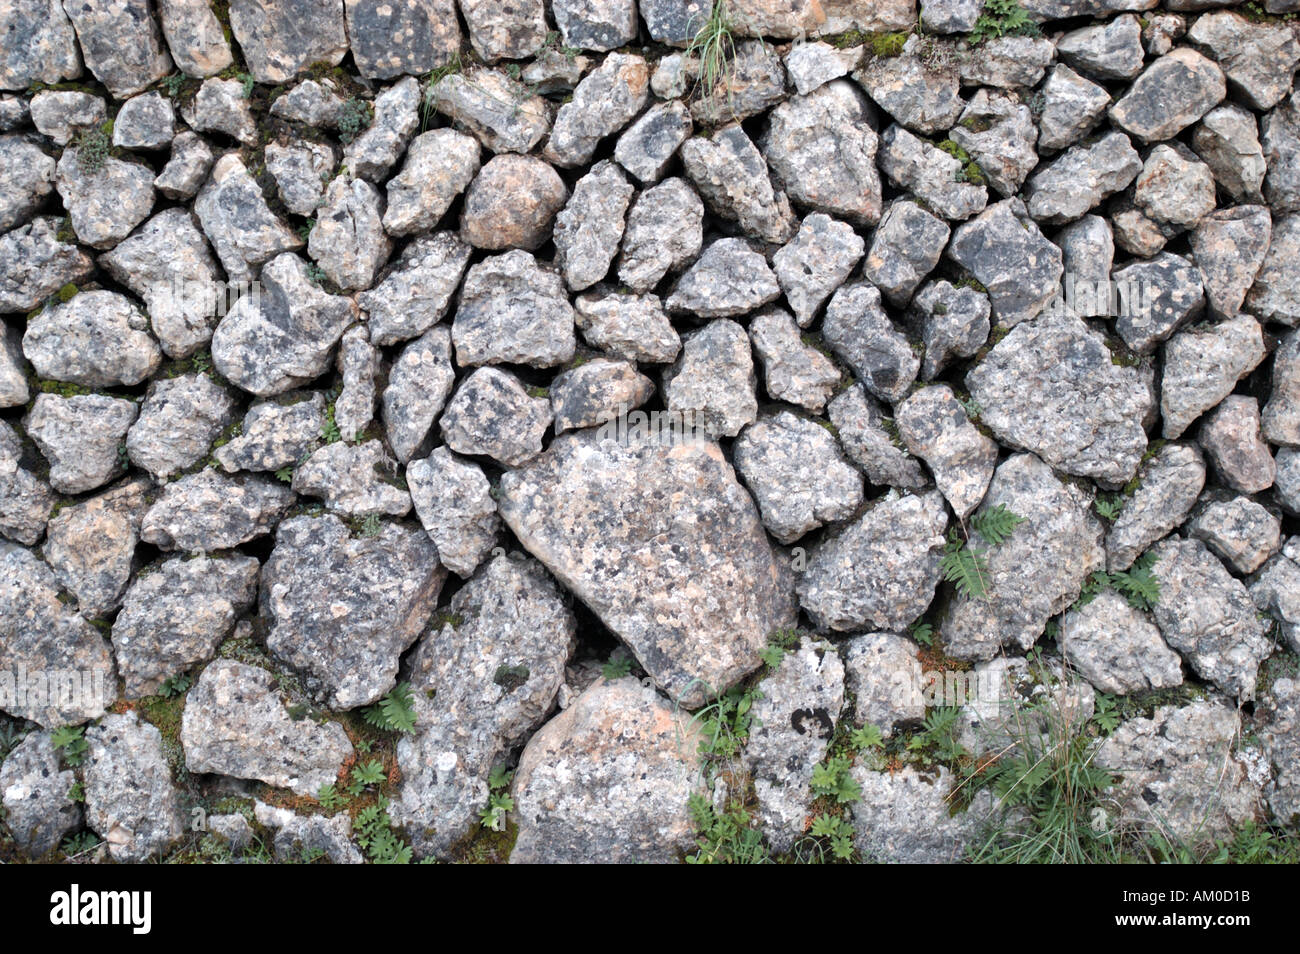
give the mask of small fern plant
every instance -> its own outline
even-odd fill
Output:
[[[941,557],[940,568],[943,579],[954,584],[959,594],[973,600],[987,600],[989,596],[988,548],[978,548],[972,545],[968,534],[965,540],[954,527],[950,532]],[[999,546],[1009,538],[1016,528],[1024,519],[1003,505],[999,504],[972,517],[970,521],[971,531],[977,534],[992,547]]]
[[[400,682],[377,703],[363,710],[363,717],[367,723],[383,731],[401,733],[410,733],[414,731],[416,717],[412,692],[409,682]]]

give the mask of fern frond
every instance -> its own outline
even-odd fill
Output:
[[[987,578],[988,574],[987,560],[983,551],[974,550],[953,534],[945,547],[940,563],[940,568],[943,579],[954,584],[959,594],[971,599],[984,600],[988,598]]]
[[[1004,542],[1025,519],[1011,511],[1002,504],[998,505],[971,517],[971,527],[991,545],[997,546]]]

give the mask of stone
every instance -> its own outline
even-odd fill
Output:
[[[929,481],[920,463],[907,452],[901,439],[886,429],[886,419],[892,419],[868,393],[860,383],[855,383],[830,401],[827,408],[829,417],[848,456],[863,472],[871,484],[915,491],[927,487]]]
[[[166,51],[158,24],[152,16],[150,0],[112,0],[106,3],[89,0],[64,0],[63,9],[76,28],[77,38],[87,67],[115,98],[122,99],[142,91],[171,72],[172,62]]]
[[[816,423],[786,410],[760,417],[739,435],[733,449],[736,468],[756,499],[765,527],[780,543],[788,545],[821,526],[850,518],[863,502],[863,478],[847,461],[831,433]]]
[[[37,217],[29,223],[0,235],[0,312],[27,312],[39,306],[67,284],[80,284],[94,269],[93,260],[72,241],[59,239],[59,220],[51,217]],[[17,383],[6,385],[16,393]],[[27,403],[25,398],[16,404]]]
[[[270,112],[272,116],[310,126],[337,128],[346,110],[346,103],[333,80],[323,76],[319,81],[315,79],[306,79],[297,83],[289,90],[276,98],[272,103]]]
[[[716,319],[697,331],[684,336],[681,354],[673,366],[664,372],[663,383],[664,402],[670,412],[681,415],[683,424],[701,429],[711,437],[733,437],[757,418],[756,381],[748,336],[740,325],[727,319]]]
[[[270,533],[296,500],[295,495],[288,487],[273,478],[257,475],[226,476],[214,470],[205,469],[167,484],[156,501],[143,517],[140,539],[166,550],[209,552],[228,549]]]
[[[814,798],[811,781],[814,768],[825,758],[845,701],[845,668],[831,643],[804,638],[796,649],[785,654],[777,670],[761,682],[759,694],[751,710],[754,721],[745,750],[744,759],[754,785],[758,805],[757,820],[773,852],[788,853],[805,830]]]
[[[1296,759],[1300,752],[1297,747],[1300,742],[1300,723],[1297,710],[1297,695],[1300,689],[1295,679],[1278,679],[1267,691],[1256,708],[1262,724],[1261,739],[1273,770],[1272,786],[1265,793],[1273,817],[1280,823],[1286,824],[1294,821],[1295,816],[1300,813],[1300,779],[1296,775]]]
[[[897,725],[918,723],[924,719],[926,708],[922,697],[923,673],[916,645],[904,637],[890,633],[876,632],[853,637],[844,643],[842,652],[846,687],[854,699],[852,718],[855,725],[876,727],[884,738],[893,737]]]
[[[982,792],[967,810],[953,814],[953,797],[959,781],[944,767],[928,771],[909,765],[896,772],[875,771],[863,765],[852,769],[851,776],[861,788],[863,797],[850,808],[856,834],[855,843],[864,857],[884,863],[929,864],[955,863],[962,860],[969,850],[978,846],[994,812],[993,798]]]
[[[1300,332],[1291,331],[1283,338],[1275,352],[1272,376],[1272,388],[1269,398],[1262,411],[1262,432],[1265,439],[1273,444],[1293,447],[1300,446]]]
[[[1278,633],[1293,652],[1300,644],[1300,565],[1294,558],[1297,554],[1294,537],[1287,541],[1283,552],[1272,557],[1265,563],[1262,569],[1248,580],[1248,591],[1258,611],[1270,615],[1278,624]]]
[[[170,208],[157,213],[132,234],[99,259],[100,263],[114,279],[132,291],[145,303],[151,328],[163,352],[170,358],[187,358],[208,344],[214,328],[235,289],[220,284],[218,267],[205,239],[186,209]]]
[[[973,357],[989,338],[991,308],[987,295],[968,286],[957,287],[943,279],[925,284],[913,298],[910,313],[919,329],[925,351],[921,369],[922,380],[934,380],[954,358]]]
[[[633,202],[627,216],[621,257],[618,266],[618,280],[634,292],[650,292],[668,273],[680,270],[698,255],[702,246],[704,205],[695,190],[683,179],[674,177],[665,180],[641,193]]]
[[[286,209],[300,216],[312,216],[325,198],[325,189],[334,173],[335,156],[333,147],[303,139],[284,147],[277,143],[266,143],[265,155],[267,172],[276,180],[276,190]]]
[[[35,93],[29,104],[31,120],[38,132],[52,140],[56,146],[66,146],[81,132],[94,128],[101,128],[107,119],[107,111],[103,98],[92,93],[75,90],[45,90]]]
[[[548,398],[531,396],[515,375],[493,368],[478,368],[462,381],[442,415],[441,426],[446,445],[457,453],[474,456],[486,455],[506,466],[517,467],[541,453],[544,435],[554,419]]]
[[[383,393],[383,417],[390,447],[399,463],[406,463],[417,451],[425,439],[451,391],[454,378],[452,362],[450,330],[445,326],[436,326],[414,341],[406,345],[390,369],[388,383]]]
[[[17,846],[34,860],[56,849],[65,836],[80,827],[82,820],[81,806],[68,795],[77,780],[74,771],[61,769],[58,752],[52,742],[50,732],[36,731],[27,735],[12,748],[0,769],[0,804],[4,808],[7,828]]]
[[[200,137],[191,131],[184,131],[177,134],[172,141],[169,161],[153,182],[158,192],[168,199],[187,201],[195,196],[206,181],[214,161],[210,146]]]
[[[781,294],[780,286],[762,254],[754,250],[746,240],[737,238],[722,238],[710,245],[682,277],[664,304],[668,312],[687,312],[705,319],[744,315],[776,300]]]
[[[0,212],[0,230],[7,231],[28,221],[41,207],[54,190],[57,167],[55,161],[27,137],[20,134],[0,135]]]
[[[1267,169],[1264,186],[1264,196],[1275,212],[1284,213],[1300,211],[1300,142],[1300,99],[1294,93],[1290,98],[1262,118],[1260,123],[1261,145],[1266,161]]]
[[[636,39],[639,27],[636,3],[632,0],[554,0],[552,11],[565,47],[603,52],[623,47]]]
[[[85,737],[88,747],[84,776],[86,822],[107,844],[110,858],[116,863],[138,863],[159,857],[184,834],[185,824],[180,792],[172,781],[161,734],[155,726],[140,722],[135,711],[107,716],[97,725],[87,730]]]
[[[554,226],[555,258],[569,288],[576,292],[590,287],[606,277],[618,252],[624,229],[624,218],[634,190],[619,166],[606,159],[594,165],[576,184],[567,204],[556,217]]]
[[[1275,456],[1276,472],[1274,491],[1274,499],[1289,515],[1300,515],[1300,451],[1289,448],[1279,448]]]
[[[1202,424],[1197,438],[1221,483],[1244,493],[1259,493],[1272,486],[1275,475],[1275,464],[1270,451],[1261,434],[1259,405],[1256,398],[1231,394],[1221,402]]]
[[[259,187],[236,153],[230,153],[218,160],[212,168],[210,176],[199,192],[193,209],[229,280],[237,282],[247,282],[253,279],[259,266],[281,254],[301,247],[305,243],[281,221],[268,207]]]
[[[1239,315],[1216,324],[1196,327],[1177,332],[1164,346],[1164,371],[1160,406],[1163,423],[1163,436],[1169,439],[1177,438],[1205,411],[1214,407],[1233,390],[1237,382],[1262,362],[1266,355],[1260,325],[1249,316]]]
[[[1095,215],[1086,215],[1058,231],[1053,241],[1062,251],[1065,279],[1063,285],[1063,300],[1053,305],[1067,305],[1081,317],[1109,316],[1118,312],[1117,323],[1122,321],[1130,303],[1140,297],[1129,291],[1117,309],[1115,300],[1119,297],[1120,285],[1112,286],[1111,276],[1115,250],[1114,233],[1106,219]],[[1143,307],[1141,302],[1132,307]]]
[[[1018,199],[1008,199],[994,204],[972,220],[956,227],[947,251],[949,257],[973,275],[985,288],[998,323],[1009,327],[1036,316],[1056,296],[1063,268],[1060,250],[1046,239],[1029,217],[1023,203]]]
[[[898,430],[909,452],[925,461],[935,478],[936,484],[959,519],[964,520],[980,503],[993,475],[998,455],[998,445],[972,424],[965,410],[947,385],[936,385],[918,390],[897,406],[895,414]]]
[[[123,239],[141,222],[149,216],[154,204],[153,171],[146,165],[107,157],[98,165],[90,158],[82,159],[80,146],[70,146],[64,152],[57,165],[56,186],[63,200],[71,226],[79,241],[94,248],[109,249]]]
[[[1094,143],[1072,146],[1060,157],[1034,173],[1025,186],[1026,208],[1034,219],[1041,222],[1058,223],[1073,221],[1088,212],[1109,196],[1126,188],[1143,169],[1142,161],[1126,135],[1120,132],[1110,132]]]
[[[500,531],[500,521],[488,479],[477,464],[452,454],[447,447],[434,448],[428,457],[408,462],[406,474],[410,493],[420,522],[436,545],[440,563],[463,578],[469,578],[495,545]]]
[[[502,758],[545,720],[565,679],[565,664],[574,648],[576,627],[572,613],[540,564],[520,554],[498,554],[453,597],[447,611],[453,622],[438,623],[422,640],[410,658],[411,682],[415,697],[415,733],[398,743],[398,763],[404,778],[393,813],[396,823],[407,830],[418,853],[443,855],[470,832],[489,797],[489,777]]]
[[[928,32],[944,34],[969,32],[975,25],[984,5],[976,0],[921,0],[921,21]]]
[[[170,558],[138,576],[124,596],[121,610],[113,624],[112,642],[127,699],[158,694],[168,680],[184,674],[191,666],[211,659],[219,645],[233,629],[237,619],[255,604],[260,563],[253,557],[234,555],[227,557]],[[190,696],[191,705],[202,704]]]
[[[567,430],[598,425],[626,414],[628,410],[642,406],[655,391],[653,381],[638,372],[632,362],[593,358],[556,376],[551,383],[549,395],[554,416],[554,429],[557,434]]]
[[[792,45],[784,60],[787,74],[797,93],[805,95],[825,84],[848,74],[858,65],[862,57],[862,47],[854,47],[843,50],[824,42],[808,41]]]
[[[336,67],[348,52],[343,3],[338,0],[289,0],[283,3],[269,4],[256,0],[231,0],[229,11],[230,25],[250,72],[258,82],[274,85],[288,82],[319,61]]]
[[[1217,211],[1205,216],[1191,234],[1191,247],[1205,286],[1207,302],[1213,315],[1224,318],[1233,318],[1240,309],[1265,257],[1271,238],[1271,218],[1268,208],[1261,206],[1239,206]]]
[[[119,450],[138,411],[135,401],[96,394],[65,396],[44,393],[38,394],[24,421],[24,428],[50,465],[48,479],[51,487],[60,493],[75,494],[95,489],[120,475],[126,468]]]
[[[772,399],[797,405],[814,414],[821,412],[841,379],[841,372],[830,358],[814,347],[803,342],[797,325],[788,312],[774,307],[759,314],[750,321],[749,330],[752,345],[762,364],[765,388]]]
[[[462,73],[452,73],[439,80],[434,87],[431,101],[434,108],[481,142],[483,146],[495,153],[528,153],[549,132],[552,120],[551,106],[542,97],[499,70],[476,68]]]
[[[1254,700],[1258,664],[1273,651],[1265,623],[1261,621],[1245,585],[1231,575],[1202,542],[1171,537],[1158,543],[1152,550],[1156,560],[1150,569],[1160,584],[1160,598],[1153,608],[1154,618],[1168,644],[1182,654],[1194,672],[1240,702]]]
[[[233,63],[231,49],[220,22],[209,4],[203,0],[157,0],[157,10],[162,31],[172,58],[180,71],[189,76],[206,77],[218,74]]]
[[[536,54],[545,42],[548,31],[542,0],[529,0],[508,6],[488,0],[459,0],[458,5],[469,30],[471,44],[478,55],[487,62],[503,59],[520,59]]]
[[[1250,112],[1233,104],[1226,104],[1208,112],[1193,132],[1192,148],[1209,167],[1215,179],[1231,198],[1239,202],[1257,203],[1262,201],[1262,185],[1267,169],[1256,120]]]
[[[392,250],[392,244],[382,226],[384,200],[379,191],[366,180],[340,177],[329,182],[308,239],[308,253],[335,285],[344,290],[364,290],[371,286]]]
[[[740,126],[728,126],[707,137],[697,135],[683,144],[680,152],[684,173],[695,184],[712,213],[726,220],[736,222],[742,232],[770,243],[784,243],[794,235],[796,226],[787,195],[774,185],[763,156]]]
[[[1186,525],[1189,535],[1204,542],[1211,551],[1239,574],[1250,574],[1264,564],[1281,546],[1281,521],[1261,505],[1248,497],[1238,496],[1233,498],[1211,501]]]
[[[213,442],[234,419],[236,399],[233,393],[203,373],[192,373],[172,378],[163,378],[151,383],[139,414],[126,438],[125,449],[132,463],[163,481],[199,462],[210,452]]]
[[[133,386],[151,376],[161,364],[161,354],[157,344],[147,331],[148,320],[127,297],[107,290],[82,291],[66,302],[53,305],[29,320],[22,344],[24,354],[39,376],[89,387]]]
[[[1215,63],[1189,47],[1178,47],[1146,67],[1109,111],[1110,119],[1121,129],[1145,143],[1150,143],[1173,138],[1182,130],[1194,123],[1226,97],[1225,73]]]
[[[401,654],[414,643],[434,608],[447,572],[437,559],[437,549],[422,529],[384,522],[375,536],[354,537],[340,517],[328,515],[317,517],[294,517],[281,522],[276,531],[275,548],[261,571],[260,608],[268,623],[266,646],[275,657],[301,675],[306,689],[319,701],[335,709],[349,709],[375,702],[395,686]]]
[[[25,680],[26,693],[8,693],[4,708],[9,714],[49,728],[78,724],[101,717],[116,699],[117,676],[109,644],[95,627],[62,602],[54,573],[34,553],[12,543],[0,542],[0,657],[0,671],[11,674],[11,680]]]
[[[959,94],[959,78],[956,69],[949,67],[934,69],[920,56],[912,54],[868,57],[854,78],[866,91],[872,100],[900,124],[922,135],[934,134],[955,126],[964,106]]]
[[[636,362],[662,364],[674,361],[681,349],[681,338],[672,326],[659,298],[654,295],[634,295],[611,291],[602,287],[577,297],[574,302],[576,324],[586,342],[613,356]]]
[[[387,183],[387,207],[383,217],[383,227],[390,235],[401,236],[422,232],[436,227],[456,199],[474,180],[480,169],[480,147],[474,138],[444,127],[424,133],[412,140],[401,171]]]
[[[1151,150],[1134,185],[1134,200],[1137,207],[1166,233],[1195,227],[1205,216],[1214,211],[1216,204],[1216,190],[1214,178],[1208,165],[1196,160],[1188,149],[1161,144]]]
[[[507,154],[494,157],[483,166],[466,193],[461,220],[461,237],[472,246],[494,251],[517,247],[534,251],[551,237],[552,223],[568,197],[568,189],[550,164],[536,158]]]
[[[583,78],[574,91],[572,100],[560,107],[542,156],[556,165],[567,168],[588,163],[602,139],[620,130],[639,113],[647,101],[649,93],[649,67],[641,56],[630,54],[612,53],[606,57],[599,67]]]
[[[545,48],[522,70],[520,79],[540,95],[567,94],[573,90],[592,64],[592,58],[571,52],[567,53],[551,48]]]
[[[1055,476],[1049,466],[1030,454],[1018,454],[1007,459],[996,469],[980,508],[983,513],[1002,505],[1023,520],[1001,544],[985,549],[987,598],[980,599],[954,594],[935,629],[942,631],[944,652],[955,659],[988,660],[998,656],[1005,646],[1026,652],[1043,633],[1049,619],[1066,609],[1077,599],[1088,576],[1103,566],[1102,525],[1090,512],[1091,494]]]
[[[21,336],[16,326],[0,323],[0,408],[18,407],[26,404],[30,398],[30,389],[27,379],[26,366],[21,344]]]
[[[246,145],[256,144],[259,136],[251,105],[245,95],[243,83],[236,79],[224,80],[209,77],[200,87],[192,101],[182,107],[182,115],[188,125],[197,132],[217,132],[233,138]],[[116,140],[117,127],[115,123],[114,134]]]
[[[321,432],[326,423],[326,400],[321,391],[298,394],[291,393],[283,396],[284,403],[275,399],[254,402],[242,419],[238,433],[225,444],[215,450],[213,455],[219,465],[228,473],[239,471],[272,472],[295,465],[309,455],[321,439]]]
[[[383,515],[402,516],[410,511],[412,504],[406,489],[396,485],[398,465],[386,452],[380,440],[371,440],[354,446],[341,441],[328,444],[316,451],[293,471],[292,486],[294,492],[323,499],[328,510],[351,517],[365,518]]]
[[[1059,58],[1082,73],[1096,80],[1132,80],[1142,69],[1145,55],[1141,40],[1142,27],[1136,15],[1126,14],[1101,25],[1083,27],[1066,33],[1056,44]]]
[[[1052,41],[1041,37],[1015,36],[1002,36],[958,52],[957,62],[963,85],[994,87],[1004,89],[1017,89],[1034,87],[1041,81],[1046,70],[1055,57],[1055,47]]]
[[[133,97],[123,104],[114,121],[112,137],[113,145],[121,148],[153,150],[162,149],[170,144],[174,135],[174,113],[171,103],[160,92],[154,91]]]
[[[698,94],[689,108],[695,122],[707,127],[718,127],[729,123],[742,121],[765,112],[785,99],[786,76],[779,56],[775,50],[760,40],[737,41],[726,68],[719,75],[712,87],[707,87],[703,73],[696,73],[695,84]]]
[[[940,578],[939,562],[948,520],[942,497],[933,491],[921,495],[889,496],[877,502],[838,534],[823,541],[810,552],[806,569],[798,580],[797,589],[802,607],[819,629],[844,632],[867,629],[901,630],[922,614],[931,602]]]
[[[836,289],[845,282],[864,253],[865,243],[850,226],[822,213],[813,213],[804,218],[795,236],[772,256],[772,268],[800,328],[811,324],[819,308]]]
[[[1151,354],[1159,344],[1202,313],[1205,298],[1199,270],[1184,257],[1163,252],[1149,260],[1134,262],[1113,272],[1112,279],[1121,294],[1115,328],[1127,347],[1137,354]]]
[[[18,0],[6,6],[0,17],[0,31],[7,39],[0,47],[0,90],[25,90],[34,83],[56,84],[64,80],[76,79],[82,74],[82,62],[73,26],[62,6],[61,0]]]
[[[1045,462],[1069,474],[1090,477],[1110,486],[1122,485],[1132,478],[1148,444],[1144,424],[1154,405],[1154,394],[1141,369],[1114,364],[1103,336],[1064,309],[1015,326],[966,377],[966,385],[980,409],[980,419],[1000,441],[1018,449],[1033,451]]]
[[[683,707],[696,708],[758,667],[768,633],[793,620],[789,572],[779,565],[765,537],[752,498],[740,487],[717,445],[705,440],[678,442],[663,433],[631,436],[626,443],[600,439],[595,431],[560,434],[540,458],[501,477],[500,513],[519,541],[630,647],[653,680]],[[680,502],[669,510],[652,502],[671,498]]]
[[[1135,718],[1121,725],[1098,748],[1095,763],[1122,776],[1112,795],[1119,800],[1118,812],[1181,840],[1225,837],[1236,828],[1254,819],[1259,791],[1250,781],[1247,766],[1233,751],[1240,731],[1240,717],[1231,709],[1210,701],[1197,701],[1181,707],[1165,706],[1156,709],[1151,718]]]
[[[374,419],[377,394],[377,381],[381,368],[381,353],[369,340],[367,327],[357,324],[348,329],[341,338],[336,365],[342,378],[342,386],[334,402],[333,423],[341,439],[351,441],[359,440]]]
[[[912,192],[932,210],[946,219],[963,220],[982,212],[987,202],[987,191],[984,186],[964,180],[961,161],[895,124],[880,136],[880,167],[892,183],[902,190]]]
[[[351,174],[377,184],[386,178],[406,149],[419,125],[420,106],[424,98],[419,83],[409,75],[375,96],[373,107],[373,119],[367,128],[344,146],[344,163]]]
[[[907,392],[919,371],[920,361],[904,334],[897,329],[882,307],[880,291],[867,281],[841,286],[830,299],[822,325],[822,336],[834,353],[849,366],[865,387],[879,399],[892,402],[901,399]]]
[[[1290,93],[1291,79],[1300,61],[1300,47],[1293,33],[1285,24],[1276,22],[1252,22],[1237,13],[1221,11],[1199,17],[1188,32],[1188,39],[1206,50],[1222,68],[1230,88],[1252,109],[1267,111]]]
[[[35,544],[46,531],[46,523],[55,504],[56,498],[48,483],[35,472],[35,454],[25,454],[22,441],[8,422],[0,421],[0,534],[27,545]]]
[[[876,228],[863,265],[863,276],[872,282],[894,306],[905,306],[916,289],[937,264],[950,236],[950,230],[943,220],[931,214],[915,202],[900,200],[889,205]]]
[[[1120,695],[1170,688],[1182,684],[1183,676],[1180,657],[1164,642],[1159,630],[1143,612],[1131,606],[1127,600],[1113,589],[1106,588],[1085,605],[1066,612],[1060,627],[1060,644],[1063,656],[1073,668],[1100,691]]]
[[[368,315],[369,340],[376,346],[386,346],[420,336],[446,315],[469,261],[471,250],[456,234],[444,231],[418,237],[409,243],[383,279],[370,290],[360,293],[356,299],[360,309]]]
[[[559,274],[541,266],[529,252],[517,249],[486,258],[468,269],[451,329],[458,364],[463,367],[486,364],[513,363],[545,368],[567,363],[575,352],[574,315]]]
[[[1300,253],[1300,216],[1291,214],[1274,221],[1269,249],[1246,298],[1245,307],[1263,321],[1269,320],[1293,327],[1300,323],[1300,280],[1291,264]]]
[[[460,54],[461,36],[454,0],[403,0],[393,3],[383,0],[345,0],[346,25],[352,55],[360,73],[367,78],[390,79],[404,74],[422,75],[451,62]]]
[[[327,293],[310,280],[306,264],[294,253],[284,253],[267,264],[260,274],[261,294],[241,297],[225,315],[214,332],[211,349],[214,367],[223,377],[244,390],[261,397],[280,394],[313,380],[329,369],[334,346],[356,316],[356,305],[348,298]]]
[[[1137,474],[1137,487],[1115,520],[1106,538],[1107,568],[1112,573],[1125,571],[1150,546],[1181,524],[1193,508],[1205,483],[1206,475],[1203,457],[1197,448],[1191,445],[1170,443],[1163,446],[1149,459],[1144,461]]]
[[[989,184],[1003,196],[1013,196],[1040,161],[1034,144],[1039,136],[1032,110],[1011,95],[992,93],[982,88],[972,98],[949,133],[952,140],[970,155]]]
[[[614,159],[643,184],[652,184],[660,180],[680,147],[692,135],[693,127],[689,110],[680,100],[654,104],[620,135],[615,147]]]
[[[270,806],[260,801],[254,801],[254,817],[257,823],[269,832],[274,832],[272,844],[275,859],[279,862],[296,864],[311,863],[324,859],[333,864],[359,865],[364,863],[364,857],[353,841],[352,820],[347,812],[331,816],[318,814],[298,815],[286,808]]]
[[[305,796],[314,796],[322,787],[333,784],[344,764],[355,751],[341,725],[335,722],[295,721],[279,697],[274,676],[267,670],[224,658],[207,667],[187,697],[181,725],[181,742],[185,750],[187,771],[260,781]]]
[[[695,827],[687,806],[691,795],[702,789],[698,726],[689,717],[634,680],[598,681],[532,736],[520,758],[513,787],[519,831],[511,856],[512,863],[572,863],[597,858],[611,862],[673,863],[694,844]],[[588,780],[578,788],[570,783],[575,775]]]
[[[117,609],[130,581],[141,520],[148,506],[147,498],[151,483],[147,478],[135,478],[121,482],[90,498],[64,506],[49,520],[42,552],[59,585],[76,599],[78,611],[88,619],[105,618]]]
[[[1104,88],[1080,76],[1064,64],[1058,64],[1052,69],[1042,87],[1043,105],[1038,117],[1039,130],[1038,147],[1043,150],[1057,150],[1073,145],[1089,133],[1100,122],[1111,102]]]

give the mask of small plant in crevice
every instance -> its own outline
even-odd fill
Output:
[[[172,698],[182,695],[190,689],[193,683],[192,677],[185,673],[180,673],[165,680],[160,687],[157,694],[165,698]]]
[[[630,655],[614,651],[602,666],[602,675],[606,680],[611,681],[628,676],[632,672],[633,661]]]
[[[106,127],[110,124],[100,126],[88,127],[80,131],[75,138],[77,164],[81,172],[92,175],[102,171],[112,151],[111,134]]]
[[[359,763],[352,768],[348,785],[346,791],[354,798],[360,795],[368,788],[382,784],[386,780],[387,776],[381,761],[377,759],[373,759],[367,762]]]
[[[973,44],[1008,36],[1035,36],[1042,32],[1026,10],[1015,0],[986,0],[982,11],[968,37],[969,41]]]
[[[85,760],[88,753],[88,744],[84,737],[84,726],[60,726],[51,731],[51,742],[58,751],[64,763],[69,766],[80,766]]]
[[[954,527],[950,532],[940,562],[940,569],[943,579],[954,584],[959,594],[973,600],[987,600],[989,596],[989,575],[987,559],[988,549],[972,546],[969,531],[964,539]],[[992,547],[1000,546],[1024,519],[1001,504],[970,517],[970,528]]]
[[[1125,504],[1125,496],[1119,492],[1115,494],[1098,494],[1094,501],[1094,510],[1098,517],[1112,524],[1119,515]]]
[[[859,799],[862,793],[861,786],[849,775],[852,764],[849,758],[842,756],[830,756],[821,764],[814,767],[811,782],[812,791],[819,797],[830,799],[839,805],[851,804]]]
[[[922,619],[918,619],[909,626],[907,631],[909,636],[921,645],[928,647],[932,647],[934,642],[934,626]]]
[[[695,57],[699,62],[696,89],[704,102],[711,101],[720,85],[734,68],[732,64],[736,55],[733,33],[735,28],[731,20],[726,0],[715,0],[707,17],[692,36],[683,53],[684,61]]]
[[[392,829],[392,821],[388,813],[389,802],[386,797],[380,796],[375,803],[360,810],[353,820],[354,838],[373,864],[410,864],[413,856],[412,848],[403,842]]]
[[[514,773],[499,765],[494,767],[489,776],[489,799],[487,804],[480,812],[480,821],[483,828],[496,832],[503,832],[506,828],[509,812],[514,810],[515,804],[508,791]]]
[[[1113,572],[1095,571],[1085,581],[1079,597],[1070,609],[1079,609],[1088,605],[1100,592],[1109,587],[1121,594],[1135,609],[1150,611],[1160,600],[1160,583],[1153,570],[1156,559],[1155,553],[1148,551],[1137,558],[1128,570]]]
[[[362,718],[370,725],[383,731],[398,733],[410,733],[414,731],[416,716],[412,691],[409,682],[400,682],[387,694],[376,703],[362,710]]]
[[[331,783],[321,787],[317,793],[317,800],[326,811],[334,811],[345,806],[347,802],[335,784]]]
[[[373,118],[373,110],[370,104],[364,100],[354,96],[346,100],[340,109],[337,124],[339,140],[346,145],[351,143],[361,132],[368,128]]]

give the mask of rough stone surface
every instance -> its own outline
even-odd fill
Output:
[[[1159,630],[1144,613],[1132,607],[1125,598],[1112,589],[1105,589],[1084,606],[1066,613],[1060,627],[1060,646],[1065,659],[1085,678],[1101,691],[1114,694],[1126,694],[1173,687],[1182,684],[1183,676],[1180,657],[1164,643]]]
[[[426,458],[411,461],[407,469],[408,484],[415,510],[421,523],[437,547],[439,561],[450,570],[465,578],[469,577],[496,543],[500,529],[500,522],[488,479],[478,465],[453,454],[445,447],[438,447]]]
[[[154,725],[140,722],[135,712],[119,715],[109,715],[85,733],[88,749],[84,774],[86,823],[107,843],[110,857],[118,863],[140,863],[156,857],[182,836],[186,819],[182,811],[180,793],[173,782],[164,753],[162,736]]]

